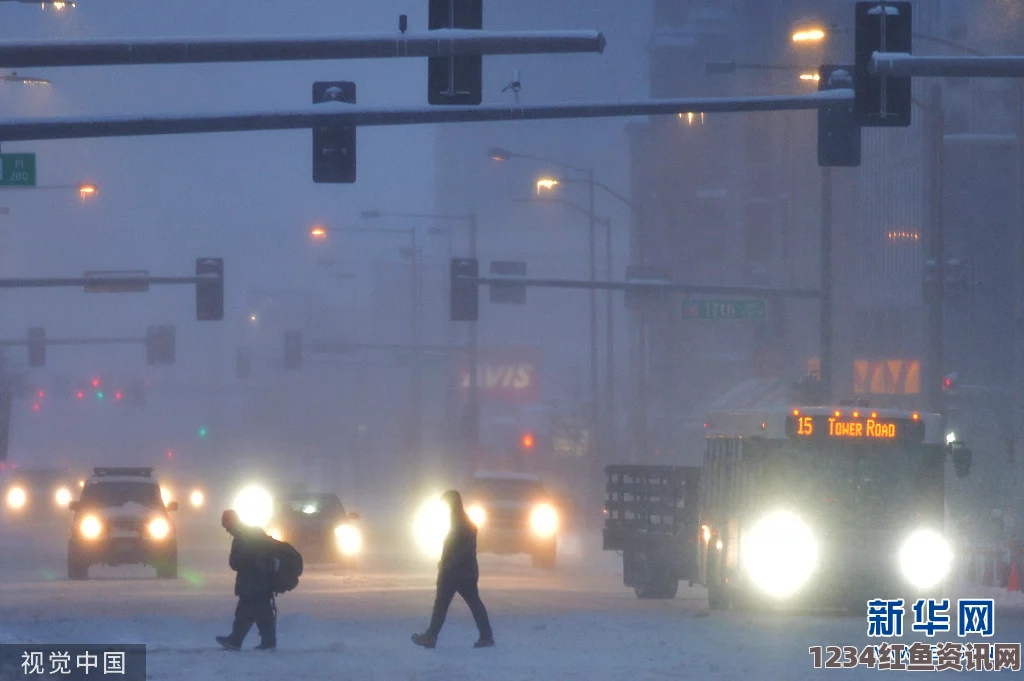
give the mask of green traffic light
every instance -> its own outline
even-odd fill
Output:
[[[205,438],[207,435],[207,429],[204,427],[200,427],[198,434],[200,438]]]
[[[104,399],[104,395],[103,392],[97,392],[97,398],[101,400]]]

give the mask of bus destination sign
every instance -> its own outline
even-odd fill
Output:
[[[786,430],[787,436],[796,440],[886,441],[896,441],[921,443],[924,438],[924,422],[918,419],[886,418],[874,414],[840,415],[808,415],[796,414],[787,417]]]

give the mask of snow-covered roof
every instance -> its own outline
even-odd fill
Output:
[[[540,478],[534,474],[513,472],[481,471],[474,474],[473,480],[510,480],[531,481],[540,482]]]

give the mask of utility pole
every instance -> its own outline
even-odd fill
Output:
[[[822,217],[820,253],[821,261],[821,294],[820,315],[819,372],[822,395],[822,401],[826,404],[831,402],[833,394],[833,270],[833,224],[833,179],[831,167],[822,167],[821,204]]]
[[[590,299],[590,386],[589,425],[591,452],[596,471],[599,467],[598,454],[603,451],[598,441],[597,432],[599,428],[598,364],[597,329],[597,294],[596,289],[592,288],[589,293]],[[589,232],[589,279],[592,284],[596,282],[596,227],[595,204],[595,183],[593,169],[588,171],[588,190],[589,195],[588,208]]]
[[[1024,106],[1024,80],[1017,80],[1016,121],[1015,218],[1014,231],[1016,242],[1016,301],[1014,333],[1015,351],[1013,390],[1013,429],[1015,464],[1019,468],[1024,442],[1024,336],[1024,277],[1024,185]]]
[[[606,345],[606,380],[605,384],[606,398],[606,410],[605,425],[608,430],[606,441],[606,449],[610,457],[615,452],[616,444],[617,424],[615,407],[614,376],[615,367],[614,356],[614,330],[613,307],[613,291],[606,291],[606,316],[607,320]],[[612,230],[611,220],[607,220],[606,225],[606,279],[610,281],[613,277]]]
[[[934,282],[925,284],[927,356],[926,367],[926,392],[927,408],[931,411],[945,415],[942,387],[943,367],[943,326],[945,273],[943,204],[944,154],[944,119],[941,86],[935,83],[931,89],[931,101],[927,111],[928,131],[927,129],[929,178],[929,219],[928,260],[934,264]]]
[[[410,447],[422,474],[425,470],[425,465],[422,441],[422,389],[421,362],[420,353],[414,352],[412,356],[412,364],[410,394]],[[420,344],[421,291],[420,280],[419,251],[416,226],[411,231],[412,252],[411,257],[412,301],[411,342],[414,347]]]
[[[478,325],[476,321],[472,321],[469,326],[468,351],[468,399],[467,412],[465,416],[465,435],[468,457],[471,471],[475,470],[479,462],[480,426],[480,415],[478,373]],[[477,259],[477,235],[478,229],[477,214],[473,213],[468,216],[470,258]]]

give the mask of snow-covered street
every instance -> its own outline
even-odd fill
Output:
[[[160,582],[145,568],[95,568],[88,582],[67,582],[60,535],[30,542],[8,534],[4,540],[4,581],[0,586],[3,609],[0,638],[5,643],[145,643],[148,647],[148,676],[152,679],[224,680],[299,679],[718,679],[750,678],[793,679],[838,675],[842,678],[875,677],[877,670],[814,670],[809,645],[868,645],[864,617],[708,612],[704,589],[683,585],[673,601],[640,601],[622,583],[617,555],[601,552],[598,538],[565,543],[562,565],[553,572],[534,571],[525,557],[481,557],[481,591],[494,623],[497,647],[486,650],[471,649],[477,634],[467,608],[457,598],[436,649],[427,651],[411,644],[410,635],[425,628],[433,598],[434,575],[429,564],[410,558],[400,546],[371,554],[361,569],[347,573],[331,567],[308,566],[297,591],[279,597],[279,648],[274,654],[251,651],[259,639],[254,629],[240,654],[219,649],[213,637],[228,632],[235,602],[232,593],[233,574],[226,567],[227,538],[212,533],[199,545],[183,545],[180,579]],[[1019,642],[1024,636],[1024,599],[997,593],[996,634],[992,642]],[[901,643],[919,638],[907,631]],[[935,641],[955,639],[938,634]]]

